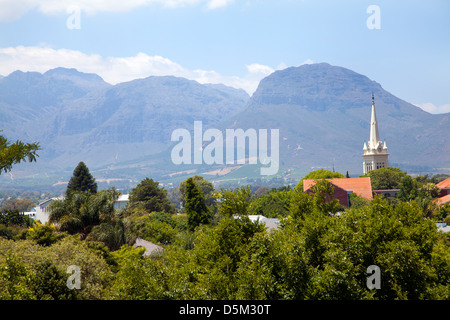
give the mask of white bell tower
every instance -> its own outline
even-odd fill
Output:
[[[385,142],[380,141],[377,121],[375,107],[374,96],[372,93],[372,109],[371,114],[370,135],[370,139],[367,144],[364,141],[363,152],[363,173],[365,174],[372,170],[373,170],[389,166],[388,159],[387,147]]]

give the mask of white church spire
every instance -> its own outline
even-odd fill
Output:
[[[378,145],[380,140],[379,138],[379,134],[377,121],[375,107],[374,96],[372,93],[372,106],[371,117],[370,134],[370,138],[369,142],[370,148],[376,148]]]
[[[382,142],[379,137],[379,133],[377,120],[375,108],[374,96],[372,92],[372,108],[371,113],[370,134],[370,138],[366,147],[366,143],[364,143],[363,150],[363,170],[364,174],[368,173],[369,171],[389,166],[387,149],[386,142]]]

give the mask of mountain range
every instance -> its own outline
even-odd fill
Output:
[[[201,84],[195,81],[171,76],[154,76],[113,85],[106,83],[99,75],[80,72],[74,69],[56,68],[43,73],[16,71],[0,79],[0,125],[4,135],[12,140],[19,139],[26,142],[39,141],[42,147],[37,163],[20,164],[8,175],[1,175],[0,184],[10,183],[12,178],[32,184],[37,182],[51,184],[66,180],[79,161],[84,161],[98,179],[140,179],[147,176],[169,181],[174,177],[180,179],[191,174],[204,174],[213,179],[239,179],[258,176],[253,166],[235,166],[228,169],[224,166],[186,165],[176,166],[170,161],[171,133],[178,128],[193,129],[194,121],[202,121],[204,128],[231,129],[279,129],[280,141],[280,168],[278,176],[291,177],[319,168],[333,169],[356,176],[362,173],[362,149],[364,141],[369,139],[369,128],[372,94],[374,95],[381,138],[387,142],[390,163],[410,172],[445,172],[450,170],[450,141],[444,138],[450,133],[450,113],[433,115],[387,92],[379,83],[348,69],[323,63],[317,63],[276,71],[263,79],[251,97],[244,91],[223,85]]]
[[[232,127],[261,126],[280,128],[280,158],[283,165],[289,167],[296,166],[309,168],[316,167],[327,167],[331,169],[333,165],[341,172],[349,171],[356,174],[362,171],[362,149],[364,141],[369,139],[369,132],[371,109],[371,96],[374,95],[378,122],[381,137],[387,144],[390,155],[390,163],[396,164],[400,167],[417,172],[442,168],[450,169],[450,140],[443,138],[450,133],[450,113],[434,115],[396,97],[383,89],[381,85],[365,76],[344,68],[321,63],[288,68],[274,73],[262,80],[244,111],[226,124]]]
[[[43,149],[36,164],[19,165],[16,175],[33,173],[37,168],[48,173],[64,173],[73,169],[79,161],[85,161],[90,167],[97,168],[102,166],[136,159],[163,151],[170,141],[171,132],[177,128],[191,127],[194,120],[202,120],[205,125],[212,125],[243,110],[249,98],[248,94],[244,91],[221,85],[204,85],[194,81],[170,76],[164,77],[151,77],[118,84],[113,86],[103,81],[98,75],[82,73],[72,69],[56,68],[43,73],[16,71],[0,80],[0,121],[4,135],[11,139],[20,139],[24,141],[38,141]]]

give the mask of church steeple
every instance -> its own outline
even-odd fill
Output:
[[[364,142],[363,151],[363,170],[364,174],[372,170],[381,168],[389,166],[388,159],[388,155],[387,151],[386,142],[383,143],[380,139],[376,114],[374,96],[372,92],[372,106],[371,111],[370,134],[370,138],[366,146]]]
[[[373,92],[372,94],[372,104],[371,117],[370,134],[369,147],[372,148],[377,148],[378,145],[380,140],[379,137],[379,133],[376,115],[374,97]]]

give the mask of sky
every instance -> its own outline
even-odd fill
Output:
[[[450,112],[450,0],[417,1],[413,0],[380,1],[346,0],[99,0],[0,0],[0,75],[6,76],[15,70],[44,72],[55,67],[75,68],[79,71],[97,73],[106,81],[112,84],[155,75],[171,75],[183,77],[203,83],[221,83],[246,90],[250,95],[255,91],[260,80],[276,70],[308,63],[326,62],[330,64],[344,67],[367,76],[381,84],[383,88],[400,98],[433,113]]]

